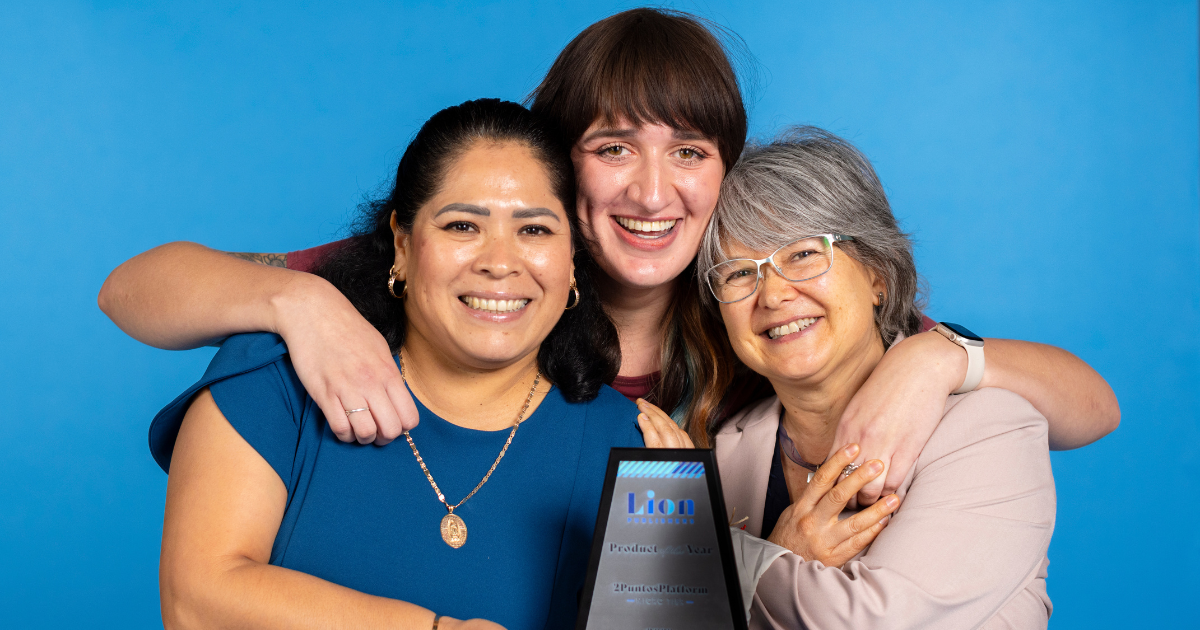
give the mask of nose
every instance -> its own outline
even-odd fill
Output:
[[[759,305],[765,308],[773,310],[779,308],[782,304],[796,296],[796,291],[791,282],[779,274],[768,260],[760,265],[760,278],[757,297]]]
[[[653,157],[642,161],[627,189],[628,198],[645,209],[648,215],[652,215],[668,207],[676,201],[677,195],[671,175],[671,169],[664,163],[665,157]]]
[[[519,274],[522,268],[521,261],[515,240],[512,236],[498,235],[492,235],[484,240],[476,254],[472,268],[476,272],[497,279]]]

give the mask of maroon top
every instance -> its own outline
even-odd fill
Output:
[[[617,376],[611,384],[612,387],[631,401],[635,402],[639,398],[646,398],[650,392],[661,380],[661,372],[655,372],[649,374],[630,377]]]
[[[341,248],[347,244],[350,239],[344,239],[310,248],[287,253],[285,262],[288,269],[305,272],[312,272],[323,259],[328,254]]]

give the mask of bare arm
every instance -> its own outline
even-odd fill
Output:
[[[1116,429],[1120,421],[1120,408],[1115,394],[1103,377],[1084,362],[1066,350],[1045,344],[1003,339],[986,339],[986,371],[980,387],[996,387],[1015,392],[1030,401],[1049,423],[1049,443],[1051,450],[1069,450],[1088,445]]]
[[[100,308],[125,332],[143,343],[164,349],[179,350],[208,345],[232,334],[255,331],[279,332],[278,309],[298,291],[287,291],[292,282],[306,283],[310,292],[320,291],[317,278],[282,268],[287,256],[280,254],[226,254],[194,243],[176,242],[157,247],[128,260],[113,271],[102,286],[98,300]]]
[[[962,384],[966,371],[966,353],[936,332],[924,332],[905,339],[891,348],[848,405],[838,429],[835,444],[855,442],[861,444],[864,458],[879,458],[887,464],[886,481],[877,480],[867,485],[857,498],[863,503],[873,503],[880,495],[898,488],[940,421],[947,397]],[[1003,339],[986,339],[985,373],[980,387],[995,387],[1013,391],[1032,403],[1049,423],[1049,448],[1061,451],[1087,445],[1114,430],[1120,422],[1120,410],[1114,393],[1102,377],[1081,360],[1065,350],[1043,344]]]
[[[418,414],[385,340],[332,284],[317,276],[281,268],[284,254],[226,254],[194,243],[178,242],[154,248],[123,263],[107,277],[98,299],[100,307],[125,333],[146,344],[165,349],[189,349],[212,343],[233,334],[260,331],[279,333],[287,344],[299,378],[324,413],[334,433],[342,440],[386,444],[417,424]],[[369,409],[348,415],[345,409]]]
[[[287,500],[286,488],[270,465],[239,436],[217,407],[207,389],[194,399],[180,431],[170,471],[162,543],[160,582],[162,612],[165,628],[216,628],[239,627],[270,628],[406,628],[425,630],[431,627],[435,613],[414,605],[358,592],[299,572],[267,564]],[[500,626],[482,621],[461,622],[444,617],[438,627],[496,629]]]

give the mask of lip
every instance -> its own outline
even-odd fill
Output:
[[[471,291],[456,296],[456,301],[465,312],[469,316],[482,321],[493,323],[507,323],[517,321],[529,310],[529,306],[535,302],[534,298],[523,295],[501,292]],[[480,299],[509,300],[525,299],[530,301],[519,310],[502,313],[490,313],[472,308],[460,299],[464,297],[472,297]]]
[[[625,218],[634,219],[645,221],[653,221],[676,220],[675,224],[669,232],[659,238],[647,239],[639,238],[617,222],[616,217],[610,215],[610,224],[621,240],[633,248],[644,251],[658,251],[669,247],[677,237],[680,231],[680,227],[685,218],[663,217],[650,218],[638,217],[621,217]]]
[[[800,338],[805,335],[824,322],[824,316],[799,316],[786,319],[770,324],[756,334],[769,343],[786,343]],[[789,333],[774,339],[771,339],[768,334],[771,329],[786,324],[802,319],[806,319],[811,318],[816,320],[811,324],[799,331],[794,333]]]

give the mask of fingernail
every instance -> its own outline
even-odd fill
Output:
[[[898,505],[899,501],[898,497],[894,495],[889,495],[885,500],[885,504],[890,508],[894,508]]]
[[[867,469],[869,473],[873,474],[877,474],[882,471],[883,466],[881,462],[877,461],[873,461],[868,464]]]
[[[856,456],[859,450],[859,446],[856,444],[849,444],[843,451],[844,455],[848,457],[852,457]]]
[[[639,413],[638,416],[639,421],[644,420],[648,420],[648,416],[644,413]]]
[[[886,525],[890,517],[890,515],[886,515],[877,523],[880,525]]]

